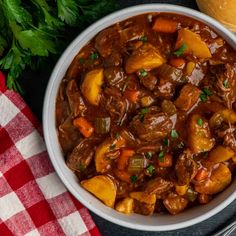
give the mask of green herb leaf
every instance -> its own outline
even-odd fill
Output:
[[[141,122],[143,122],[146,114],[149,112],[149,108],[144,108],[140,110],[139,118]]]
[[[80,64],[84,64],[85,60],[84,58],[80,58],[79,61]]]
[[[94,60],[98,58],[99,57],[98,53],[94,53],[96,52],[92,53],[91,53],[89,57],[91,60]]]
[[[187,48],[187,44],[185,43],[183,43],[181,47],[176,51],[172,54],[176,55],[178,57],[182,55],[185,51]]]
[[[57,0],[58,16],[61,20],[65,22],[69,25],[74,26],[77,22],[78,17],[79,15],[79,11],[78,6],[79,8],[77,1],[71,0]]]
[[[20,0],[6,0],[4,1],[0,1],[3,3],[1,3],[4,13],[5,16],[9,22],[16,22],[20,24],[25,28],[30,24],[32,23],[32,16],[22,5]]]
[[[203,121],[200,117],[197,121],[198,125],[201,126],[203,125]]]
[[[200,100],[204,102],[208,99],[208,97],[212,95],[213,94],[211,90],[210,92],[210,89],[205,87],[204,89],[203,87],[202,93],[200,95]]]
[[[148,173],[152,175],[155,171],[155,167],[152,165],[150,165],[145,169],[149,172]]]
[[[67,26],[72,25],[77,27],[77,29],[73,28],[73,32],[77,32],[85,28],[90,23],[96,20],[102,16],[116,9],[116,4],[114,0],[80,0],[76,1],[70,0],[59,0],[55,1],[41,0],[32,0],[28,1],[14,0],[4,0],[0,2],[0,29],[1,33],[0,40],[0,56],[4,56],[0,60],[0,69],[4,70],[8,74],[7,79],[7,85],[9,89],[12,89],[23,92],[17,79],[20,76],[27,66],[36,69],[41,62],[48,66],[48,61],[52,61],[58,59],[52,55],[49,60],[45,58],[51,54],[59,54],[71,40],[72,38],[68,36],[68,31],[72,32]]]
[[[179,135],[177,131],[173,129],[171,132],[171,137],[174,139],[179,137]]]
[[[141,71],[140,69],[140,75],[143,77],[147,76],[148,74],[146,70],[142,69]]]
[[[163,142],[164,146],[168,147],[169,145],[169,139],[167,137],[166,140],[165,138]]]
[[[52,40],[51,38],[50,38],[42,32],[38,30],[26,30],[24,31],[19,32],[18,36],[16,36],[22,48],[27,50],[28,48],[32,53],[32,55],[43,56],[48,56],[50,51],[52,53],[57,53],[55,46],[55,44]]]
[[[207,87],[203,88],[203,92],[208,96],[211,96],[212,94],[212,93],[209,88],[205,88]]]
[[[136,182],[138,178],[137,177],[136,175],[131,175],[130,178],[131,182],[134,183]]]
[[[200,99],[203,103],[204,102],[207,100],[207,95],[205,93],[201,93],[200,95]]]
[[[143,42],[147,42],[148,40],[147,36],[142,36],[138,39]]]
[[[223,84],[225,88],[228,88],[228,80],[226,80],[228,79],[224,80]]]
[[[164,158],[165,154],[164,151],[161,151],[158,156],[158,160],[161,162],[164,162]]]

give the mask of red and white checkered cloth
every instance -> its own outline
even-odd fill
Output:
[[[40,125],[20,96],[20,95],[12,91],[7,90],[4,85],[4,77],[0,71],[0,236],[14,235],[18,236],[22,235],[33,236],[41,235],[50,236],[59,236],[63,235],[74,236],[81,235],[86,236],[90,235],[97,236],[100,234],[91,217],[87,209],[83,206],[67,191],[55,172],[49,160],[43,139]]]

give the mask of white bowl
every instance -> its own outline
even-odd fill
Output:
[[[105,28],[115,23],[126,19],[133,16],[149,12],[170,12],[180,14],[191,17],[195,19],[203,22],[208,25],[220,35],[236,50],[236,37],[218,22],[202,13],[191,9],[179,6],[164,4],[150,4],[146,5],[139,5],[121,10],[107,16],[98,21],[89,27],[78,36],[69,46],[60,58],[55,67],[51,76],[46,92],[43,111],[43,126],[45,139],[48,152],[52,163],[58,175],[69,191],[84,205],[93,212],[107,220],[117,224],[137,230],[154,231],[162,231],[180,229],[200,222],[212,216],[222,210],[236,198],[236,180],[225,190],[209,203],[205,205],[195,207],[187,210],[182,213],[175,216],[167,215],[142,216],[137,214],[127,215],[120,213],[106,206],[85,190],[80,186],[76,177],[70,169],[66,165],[59,144],[56,130],[55,117],[55,103],[58,89],[61,81],[73,59],[82,47],[99,32]]]

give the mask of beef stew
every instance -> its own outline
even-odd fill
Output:
[[[126,214],[135,213],[146,215],[163,212],[177,214],[192,206],[208,203],[218,193],[224,190],[231,183],[235,170],[236,158],[236,52],[224,40],[205,24],[184,16],[168,13],[150,13],[133,17],[113,25],[99,33],[78,52],[61,83],[56,100],[56,117],[58,136],[68,167],[76,174],[81,185],[108,206]]]

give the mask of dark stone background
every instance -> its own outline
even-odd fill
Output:
[[[91,214],[100,231],[103,236],[116,236],[120,235],[139,236],[183,236],[212,235],[213,232],[221,228],[236,217],[236,212],[233,211],[236,207],[236,200],[226,208],[218,214],[203,222],[187,228],[175,231],[157,232],[146,232],[133,230],[122,227],[109,222],[105,220],[91,212]],[[34,72],[29,71],[25,73],[23,81],[20,81],[25,91],[24,98],[27,103],[40,121],[41,119],[44,94],[51,71],[45,70]],[[138,0],[119,0],[120,8],[124,8],[126,7],[144,3],[166,3],[186,6],[194,9],[198,9],[196,4],[194,0],[168,0],[164,1]]]

